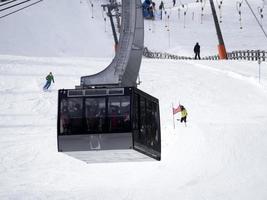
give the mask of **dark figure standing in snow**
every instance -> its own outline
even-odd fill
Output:
[[[196,45],[194,47],[195,59],[200,59],[198,60],[202,59],[200,57],[200,46],[197,42]]]
[[[47,82],[46,83],[44,87],[42,88],[45,90],[46,90],[50,87],[52,80],[54,84],[54,78],[52,74],[52,72],[50,72],[46,77]]]
[[[173,0],[173,8],[176,4],[176,0]]]
[[[162,13],[164,9],[164,4],[162,0],[159,6],[160,13],[161,19],[162,21]]]
[[[153,2],[151,3],[152,13],[152,18],[154,21],[155,17],[156,10],[155,6],[156,6],[155,2]]]

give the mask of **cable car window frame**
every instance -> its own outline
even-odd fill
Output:
[[[107,115],[108,121],[108,132],[131,132],[131,121],[130,117],[131,109],[131,98],[129,95],[126,95],[122,96],[109,96],[108,99],[107,107],[108,109]],[[122,105],[126,102],[128,104],[125,106]],[[114,105],[114,103],[118,104],[120,105]],[[125,109],[126,107],[126,111]]]
[[[83,98],[81,97],[74,97],[70,98],[62,98],[61,101],[60,106],[61,104],[60,111],[60,135],[64,135],[69,134],[74,135],[79,134],[83,132]],[[63,109],[65,108],[66,110]]]
[[[88,133],[100,133],[107,132],[107,124],[106,115],[107,111],[106,102],[106,97],[86,97],[85,99],[84,97],[85,114],[84,112],[85,128],[86,129],[85,132]],[[87,116],[88,111],[88,107],[92,104],[87,104],[88,101],[95,101],[96,104],[91,106],[91,107],[95,110],[94,114],[88,115]],[[91,127],[98,127],[94,129],[95,128],[90,129],[89,124],[93,126]],[[98,110],[96,110],[96,108],[92,106],[97,106],[98,108]],[[103,104],[102,105],[102,106],[99,105]],[[91,121],[88,120],[91,119]]]

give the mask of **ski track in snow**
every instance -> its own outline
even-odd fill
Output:
[[[265,78],[267,74],[267,70],[265,68],[264,70],[264,74],[260,76],[262,76],[264,77],[263,80],[259,81],[259,77],[251,74],[247,74],[243,72],[235,72],[234,70],[224,69],[219,69],[215,67],[217,65],[215,64],[212,66],[208,66],[203,64],[197,63],[194,64],[194,65],[203,69],[209,70],[213,70],[211,71],[222,73],[228,76],[239,80],[246,81],[252,84],[253,84],[258,87],[261,88],[267,92],[266,87],[267,86]],[[193,64],[191,63],[193,62],[188,61],[185,62]],[[266,67],[266,66],[267,65],[263,66]],[[255,66],[255,61],[254,64]],[[255,71],[257,70],[256,68]],[[262,77],[261,78],[262,80]]]

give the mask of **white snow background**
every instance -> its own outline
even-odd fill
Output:
[[[88,164],[62,153],[57,152],[56,122],[57,118],[57,90],[63,88],[72,88],[79,83],[81,76],[93,74],[105,68],[114,57],[112,33],[108,22],[105,30],[101,6],[106,1],[94,1],[94,19],[91,18],[91,11],[87,1],[46,0],[42,3],[0,20],[0,179],[0,199],[40,199],[145,200],[170,200],[174,199],[189,200],[263,200],[267,199],[267,63],[261,63],[261,78],[259,83],[259,64],[254,61],[194,61],[156,60],[143,58],[140,73],[142,83],[138,88],[160,99],[162,145],[162,161],[98,163]],[[178,19],[178,8],[166,9],[170,15],[170,32],[166,31],[166,15],[162,21],[145,21],[145,45],[154,50],[192,56],[192,50],[195,43],[199,42],[202,50],[201,55],[217,55],[217,38],[208,0],[205,5],[203,23],[200,23],[201,6],[188,0],[182,3],[189,3],[185,29],[183,15]],[[266,49],[267,40],[244,2],[242,6],[243,30],[240,29],[236,7],[236,1],[224,0],[222,9],[223,21],[221,25],[227,50]],[[176,121],[174,130],[172,115],[172,102],[176,107],[180,101],[189,112],[187,128]],[[51,88],[51,92],[43,92],[42,87],[45,82],[45,77],[50,70],[54,73],[55,81]],[[262,6],[262,0],[250,0],[256,14],[258,6]],[[171,0],[165,0],[166,8],[171,7]],[[263,27],[267,29],[267,23],[264,18]],[[194,11],[194,20],[191,18]]]

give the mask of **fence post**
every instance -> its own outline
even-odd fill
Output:
[[[247,52],[243,51],[243,60],[247,59],[246,58],[246,53]]]
[[[234,51],[233,50],[232,55],[234,60],[236,60],[236,52]]]
[[[146,56],[147,50],[147,48],[145,46],[143,50],[143,54],[146,58],[147,54]]]
[[[235,52],[235,56],[236,58],[234,59],[238,60],[238,51]]]
[[[232,50],[231,55],[232,60],[234,60],[234,50],[233,52]]]
[[[243,51],[241,49],[239,52],[240,60],[244,59],[243,58]]]
[[[231,53],[228,52],[227,55],[228,59],[231,59]]]
[[[257,54],[256,57],[258,59],[259,69],[259,82],[260,84],[261,72],[261,61],[260,54],[260,50],[258,50],[256,54]]]
[[[241,51],[237,51],[237,56],[238,54],[237,59],[239,60],[240,59],[241,61],[242,58]]]
[[[247,57],[249,61],[251,57],[250,56],[250,52],[251,51],[247,50]]]
[[[253,49],[251,52],[252,61],[254,61],[255,56],[254,51]]]
[[[259,58],[259,50],[256,50],[255,53],[255,60],[257,61]]]

